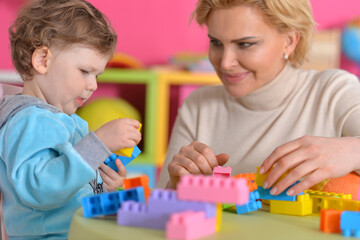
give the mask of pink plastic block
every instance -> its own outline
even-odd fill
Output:
[[[209,176],[195,175],[183,175],[181,179],[177,186],[178,199],[182,200],[197,201],[201,201],[217,203],[229,203],[233,204],[240,205],[246,204],[249,200],[249,188],[247,182],[244,178],[222,178]]]
[[[171,215],[170,219],[166,226],[166,238],[171,239],[188,240],[192,239],[199,238],[213,234],[216,230],[216,218],[211,218],[205,219],[205,212],[200,212],[186,211]]]
[[[231,177],[231,167],[226,167],[218,166],[213,169],[213,176],[215,177],[219,176],[224,177]]]

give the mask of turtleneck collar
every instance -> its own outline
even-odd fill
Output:
[[[240,98],[236,98],[237,103],[238,102],[246,108],[250,110],[259,111],[265,111],[274,109],[280,107],[284,103],[285,103],[287,98],[293,93],[296,88],[297,83],[295,75],[297,70],[288,63],[287,63],[278,75],[270,82],[264,86],[245,96]]]

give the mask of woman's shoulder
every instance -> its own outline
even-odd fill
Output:
[[[202,86],[193,91],[187,96],[186,101],[194,101],[205,100],[210,98],[212,99],[223,98],[226,96],[226,92],[224,88],[221,84],[218,85]]]
[[[345,86],[359,86],[360,88],[358,77],[353,74],[345,70],[339,69],[329,69],[320,71],[314,70],[299,70],[299,77],[302,78],[307,79],[307,82],[314,88],[318,88],[319,90],[328,89],[336,89],[341,88]]]
[[[328,70],[316,71],[308,71],[310,77],[317,79],[324,83],[349,81],[350,82],[358,82],[358,78],[353,74],[348,72],[348,71],[340,69],[326,69]]]

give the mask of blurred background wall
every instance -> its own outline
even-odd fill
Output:
[[[186,51],[193,52],[206,52],[208,45],[208,40],[206,34],[206,29],[201,29],[195,22],[189,23],[189,18],[197,0],[88,0],[95,6],[108,16],[119,37],[117,50],[131,55],[137,58],[147,65],[165,63],[174,53]],[[360,0],[311,0],[315,19],[318,24],[318,29],[327,29],[337,27],[343,27],[347,22],[355,17],[360,15]],[[24,0],[0,0],[0,69],[13,69],[10,56],[7,30],[15,18],[18,10]]]

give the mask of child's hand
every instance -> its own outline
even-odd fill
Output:
[[[95,131],[95,133],[98,137],[109,149],[109,150],[113,152],[125,148],[132,148],[140,142],[141,138],[141,134],[139,130],[141,124],[137,120],[126,118],[122,118],[120,119],[116,119],[106,123]]]
[[[123,187],[123,181],[126,177],[127,172],[125,167],[118,158],[115,162],[118,168],[118,172],[116,172],[105,164],[101,164],[99,168],[100,175],[103,181],[105,187],[109,192],[112,191],[116,191],[118,187]]]
[[[271,194],[277,195],[303,177],[303,180],[288,190],[287,195],[296,195],[318,183],[326,179],[334,178],[343,176],[355,170],[360,169],[360,139],[350,137],[332,138],[305,136],[277,147],[263,163],[260,169],[260,174],[265,174],[273,165],[274,167],[269,173],[263,185],[264,188],[269,188],[277,181],[280,176],[288,170],[292,169],[290,173],[275,185],[272,190]]]

